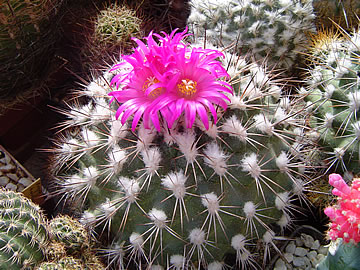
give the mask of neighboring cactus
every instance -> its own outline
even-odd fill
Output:
[[[33,203],[28,199],[17,193],[0,189],[0,269],[6,270],[26,269],[30,269],[37,263],[43,260],[45,248],[48,242],[48,236],[46,228],[46,220],[39,206]]]
[[[180,41],[187,35],[182,33],[160,36],[161,46],[154,42],[152,34],[147,37],[147,45],[138,40],[134,55],[123,57],[124,61],[114,67],[119,70],[106,73],[78,93],[91,99],[90,103],[82,106],[75,105],[62,112],[70,117],[64,124],[65,131],[56,145],[54,162],[50,166],[55,176],[54,193],[60,194],[73,209],[82,213],[82,222],[97,229],[106,238],[113,240],[107,251],[108,259],[120,268],[131,262],[155,265],[160,264],[179,269],[186,266],[217,268],[228,253],[236,253],[236,263],[245,267],[256,267],[256,252],[252,243],[262,242],[266,260],[276,237],[271,225],[277,225],[284,229],[292,223],[293,199],[304,196],[302,191],[306,182],[306,143],[302,100],[293,93],[291,97],[282,92],[282,80],[273,81],[263,68],[236,55],[227,54],[223,64],[228,68],[234,93],[230,95],[227,83],[214,79],[228,74],[220,67],[221,53],[214,50],[190,47]],[[121,121],[115,119],[115,108],[109,107],[107,95],[114,90],[109,86],[112,78],[123,90],[111,94],[122,104],[117,114]],[[163,95],[172,83],[186,98],[176,101],[175,95]],[[177,105],[160,108],[161,114],[154,114],[151,108],[159,108],[160,97],[164,103],[174,98]],[[165,79],[164,71],[172,80],[167,84],[159,80]],[[195,112],[191,110],[192,102],[197,103]],[[133,113],[132,124],[126,119]],[[169,61],[165,68],[162,64],[165,58]],[[181,70],[173,76],[168,75],[175,70]],[[179,73],[189,77],[181,79]],[[196,76],[204,77],[196,82]],[[144,119],[137,124],[142,114]],[[227,106],[223,99],[230,101]],[[133,70],[129,65],[135,65]]]
[[[0,269],[35,269],[62,269],[67,270],[76,269],[99,270],[105,268],[92,250],[92,246],[85,227],[76,220],[67,216],[59,216],[53,219],[48,223],[39,206],[33,203],[21,194],[6,190],[0,188]]]
[[[25,101],[30,97],[36,96],[39,92],[44,83],[45,79],[50,72],[50,63],[52,62],[54,53],[54,44],[60,34],[56,32],[58,27],[52,29],[51,25],[56,25],[56,17],[54,15],[62,0],[36,0],[32,1],[14,0],[5,0],[0,6],[0,60],[1,64],[0,71],[0,111],[12,106],[17,102]],[[52,22],[48,22],[51,16]]]
[[[334,27],[334,22],[343,28],[350,31],[359,26],[360,20],[360,2],[357,0],[313,0],[313,5],[316,16],[316,22],[319,28],[329,28]]]
[[[41,263],[38,267],[35,268],[35,270],[92,270],[84,267],[80,259],[76,259],[72,257],[67,256],[60,259],[56,261],[50,262],[45,262]]]
[[[360,82],[359,78],[360,70],[360,64],[359,60],[360,50],[360,32],[356,32],[352,35],[346,35],[346,38],[342,38],[337,34],[333,32],[333,36],[324,36],[324,32],[320,34],[321,38],[318,44],[314,48],[310,59],[313,63],[309,69],[306,81],[308,86],[304,93],[308,102],[310,117],[310,124],[314,131],[311,133],[319,138],[319,144],[323,147],[319,153],[322,155],[321,160],[325,160],[324,164],[328,170],[335,170],[342,173],[348,172],[353,173],[359,172],[360,164],[360,121],[359,117],[360,99]]]
[[[68,255],[76,253],[80,253],[85,249],[89,248],[90,244],[87,230],[85,229],[83,225],[76,220],[67,216],[58,216],[49,221],[49,230],[51,234],[54,241],[63,243],[66,249]]]
[[[93,245],[88,230],[77,220],[68,216],[59,215],[49,221],[49,225],[48,228],[51,239],[51,243],[47,247],[46,252],[46,256],[49,262],[45,262],[40,265],[38,269],[54,269],[52,267],[63,269],[74,269],[99,270],[105,268],[93,251]]]
[[[104,62],[108,62],[112,60],[111,57],[112,55],[126,52],[130,50],[132,46],[131,37],[141,37],[142,35],[141,27],[142,21],[136,14],[135,10],[133,10],[124,6],[114,3],[101,10],[95,18],[91,20],[91,29],[87,35],[85,36],[86,42],[82,49],[82,64],[87,65],[94,69],[102,67]]]
[[[191,0],[192,7],[190,16],[188,21],[196,37],[202,37],[214,44],[236,45],[240,53],[245,54],[250,51],[259,62],[265,62],[272,67],[290,69],[299,64],[301,53],[305,51],[308,44],[308,38],[307,34],[313,33],[315,29],[313,8],[311,0],[302,1],[298,0],[281,1],[277,0],[260,0],[240,1],[236,0],[216,1]]]

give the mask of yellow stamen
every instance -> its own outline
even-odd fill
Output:
[[[197,91],[197,82],[189,79],[183,79],[180,84],[177,84],[179,92],[181,93],[183,97],[188,98],[192,97]]]
[[[143,85],[143,91],[145,92],[148,88],[154,84],[159,83],[159,80],[157,78],[153,77],[149,77],[145,82]],[[159,95],[163,93],[163,88],[157,88],[150,92],[148,96],[155,98],[159,96]]]

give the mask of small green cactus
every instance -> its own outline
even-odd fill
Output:
[[[85,36],[86,42],[81,50],[82,60],[82,64],[95,70],[98,68],[103,67],[103,63],[111,61],[111,56],[121,51],[123,53],[129,51],[132,45],[131,37],[142,37],[142,31],[141,26],[143,22],[136,14],[136,11],[125,6],[114,3],[114,4],[109,5],[100,11],[95,18],[91,20],[93,30],[88,32],[90,33]]]
[[[308,146],[305,134],[302,98],[282,93],[281,81],[273,82],[265,69],[236,55],[226,54],[224,65],[228,67],[235,93],[229,96],[231,101],[226,112],[218,110],[218,123],[207,130],[198,118],[193,128],[186,128],[182,118],[171,129],[164,128],[158,133],[154,128],[146,129],[141,124],[133,133],[128,125],[115,120],[115,108],[109,107],[107,95],[112,90],[109,86],[114,73],[107,73],[90,83],[80,94],[91,98],[90,104],[70,106],[68,111],[62,111],[69,117],[64,124],[65,130],[56,144],[54,163],[50,164],[56,180],[53,189],[56,194],[60,194],[74,211],[82,213],[81,222],[98,230],[104,240],[103,245],[109,245],[105,250],[111,262],[121,269],[131,261],[140,268],[145,264],[158,267],[167,265],[176,269],[183,267],[218,267],[229,253],[236,254],[236,263],[243,267],[256,267],[256,252],[253,244],[262,243],[264,248],[264,263],[268,258],[270,248],[278,238],[271,228],[274,224],[283,229],[292,224],[293,199],[304,198],[303,190],[307,182],[306,176],[308,169],[305,153]],[[109,244],[106,238],[112,239]]]
[[[95,28],[95,32],[96,40],[102,43],[106,43],[119,44],[129,42],[131,37],[141,36],[141,31],[140,27],[141,21],[136,15],[135,11],[127,8],[124,6],[118,6],[117,4],[113,4],[107,8],[101,11],[97,18]]]
[[[37,263],[43,260],[45,248],[48,242],[48,236],[46,228],[46,220],[39,206],[33,203],[28,199],[17,193],[0,189],[0,269],[4,270],[7,269],[30,269]]]
[[[38,267],[34,268],[37,270],[92,270],[84,267],[81,261],[81,260],[71,257],[67,256],[60,259],[56,261],[50,262],[45,262],[41,263]]]
[[[319,43],[322,45],[315,46],[311,57],[313,64],[308,71],[307,83],[308,87],[304,92],[308,105],[313,137],[318,139],[321,146],[321,159],[325,160],[324,164],[328,170],[334,170],[342,174],[346,172],[351,173],[358,173],[360,162],[360,121],[359,117],[360,99],[360,82],[359,78],[360,70],[360,64],[359,60],[360,50],[360,31],[352,33],[352,35],[344,33],[346,37],[342,38],[334,32],[333,38],[329,36]]]
[[[265,62],[272,67],[290,69],[299,64],[301,53],[305,51],[309,41],[307,34],[315,32],[314,15],[312,4],[312,0],[289,0],[285,1],[273,0],[257,0],[243,1],[231,0],[213,1],[191,0],[191,12],[188,23],[196,38],[204,38],[216,45],[222,44],[226,46],[236,46],[239,52],[243,54],[252,53],[259,62]]]
[[[84,226],[74,219],[67,216],[61,216],[61,215],[49,221],[49,230],[52,236],[52,239],[57,242],[63,243],[66,249],[68,255],[76,253],[81,253],[85,249],[89,248],[90,245],[89,240],[88,233]]]

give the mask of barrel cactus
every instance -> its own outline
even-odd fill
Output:
[[[237,0],[215,1],[211,1],[191,0],[191,13],[187,23],[191,26],[195,36],[204,37],[214,44],[235,45],[241,53],[252,52],[258,61],[266,61],[267,64],[273,67],[291,69],[298,63],[301,53],[305,51],[308,44],[308,38],[307,33],[315,33],[314,14],[311,0],[302,1],[298,0],[281,1],[277,0],[259,0],[241,1]]]
[[[237,264],[243,267],[256,267],[258,262],[254,243],[262,244],[264,252],[260,255],[266,260],[277,236],[274,227],[285,229],[293,223],[293,200],[304,197],[302,192],[307,181],[306,175],[308,171],[306,149],[309,145],[305,135],[303,104],[302,99],[295,94],[287,95],[281,80],[271,79],[264,68],[232,53],[223,54],[214,49],[206,49],[185,43],[183,39],[187,35],[185,31],[181,33],[173,32],[169,35],[150,34],[146,43],[136,39],[138,46],[132,55],[123,56],[121,62],[77,93],[88,98],[89,103],[82,105],[78,101],[61,111],[69,117],[63,124],[64,131],[55,142],[54,155],[50,164],[54,177],[53,193],[60,194],[68,207],[81,214],[81,222],[97,230],[103,241],[104,250],[109,262],[121,269],[131,263],[140,268],[142,264],[152,265],[156,269],[166,266],[176,269],[183,267],[207,267],[212,270],[222,266],[227,254],[235,254]],[[154,42],[153,35],[159,39],[159,43]],[[231,81],[225,81],[230,75]]]
[[[360,32],[354,32],[352,35],[344,33],[345,37],[341,38],[341,36],[335,33],[328,35],[320,34],[319,42],[314,47],[311,57],[313,64],[308,70],[307,79],[308,86],[305,92],[310,114],[310,124],[313,129],[312,132],[318,140],[321,147],[322,160],[325,160],[324,167],[342,173],[359,173],[359,167],[360,155],[359,148],[360,128],[359,124],[360,86],[359,76],[360,68],[359,58],[360,52]]]
[[[46,220],[39,206],[33,203],[28,199],[24,197],[19,193],[2,189],[0,191],[0,269],[31,269],[37,263],[43,260],[45,248],[48,242],[48,236],[46,228]]]

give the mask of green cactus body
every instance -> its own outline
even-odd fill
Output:
[[[66,216],[58,216],[50,221],[49,226],[49,230],[54,240],[58,242],[63,243],[65,247],[68,254],[81,253],[82,250],[89,248],[89,242],[88,233],[84,226],[74,219]]]
[[[254,243],[263,243],[266,262],[270,249],[277,237],[271,227],[276,224],[282,229],[292,224],[292,201],[299,196],[303,197],[302,191],[307,181],[305,176],[307,172],[304,151],[306,144],[302,99],[281,94],[281,83],[273,82],[263,68],[246,62],[243,58],[229,54],[224,64],[229,67],[235,94],[230,96],[231,102],[227,111],[218,111],[218,123],[206,130],[199,120],[193,129],[186,129],[180,119],[171,130],[166,128],[159,132],[154,129],[146,129],[141,125],[132,133],[127,123],[122,124],[114,118],[114,109],[109,107],[107,93],[111,91],[108,84],[114,74],[108,73],[89,84],[81,93],[92,98],[88,105],[70,107],[69,111],[63,112],[70,118],[63,124],[73,132],[65,132],[56,144],[56,161],[52,166],[56,181],[54,187],[76,211],[82,212],[82,222],[93,227],[113,241],[106,250],[110,262],[118,265],[121,269],[131,260],[140,266],[145,263],[160,268],[159,264],[177,269],[187,266],[219,267],[227,254],[236,253],[236,263],[245,267],[256,267]]]
[[[115,4],[110,5],[99,12],[96,18],[92,19],[93,31],[90,31],[90,34],[86,36],[86,43],[82,49],[82,64],[90,67],[95,70],[99,67],[103,67],[103,62],[108,62],[112,60],[112,56],[120,51],[125,52],[130,51],[131,46],[132,44],[131,37],[138,37],[142,36],[142,29],[141,31],[142,20],[136,15],[136,11],[121,5]]]
[[[327,42],[316,48],[313,52],[313,67],[309,69],[309,74],[307,80],[309,86],[306,93],[306,97],[311,113],[310,123],[320,139],[320,143],[323,148],[322,151],[325,155],[326,167],[334,169],[339,172],[346,172],[359,173],[359,168],[360,154],[359,149],[360,129],[358,113],[360,101],[360,83],[359,79],[360,65],[359,61],[360,45],[359,31],[348,38],[340,39],[334,35],[334,39],[328,38]]]
[[[211,1],[191,0],[192,7],[190,16],[188,22],[196,37],[206,37],[206,40],[216,44],[223,44],[227,46],[235,45],[242,54],[246,54],[249,50],[258,61],[262,62],[266,59],[267,64],[273,67],[291,69],[294,65],[299,63],[301,52],[304,52],[308,44],[308,40],[307,33],[311,33],[315,30],[313,9],[311,0],[302,1],[298,0],[281,1],[275,0],[266,1],[262,0],[241,1],[233,0]]]
[[[99,42],[106,43],[122,43],[129,42],[131,37],[138,36],[141,32],[140,27],[141,21],[136,15],[134,10],[128,9],[122,6],[117,6],[115,3],[108,8],[101,11],[97,18],[95,29],[95,34]]]
[[[10,191],[0,190],[0,269],[29,269],[44,258],[44,249],[48,239],[46,228],[46,221],[39,207],[21,195],[21,194]]]
[[[45,262],[41,263],[37,268],[36,266],[36,270],[84,270],[89,268],[84,268],[83,264],[82,264],[81,260],[71,257],[67,256],[53,262]]]

